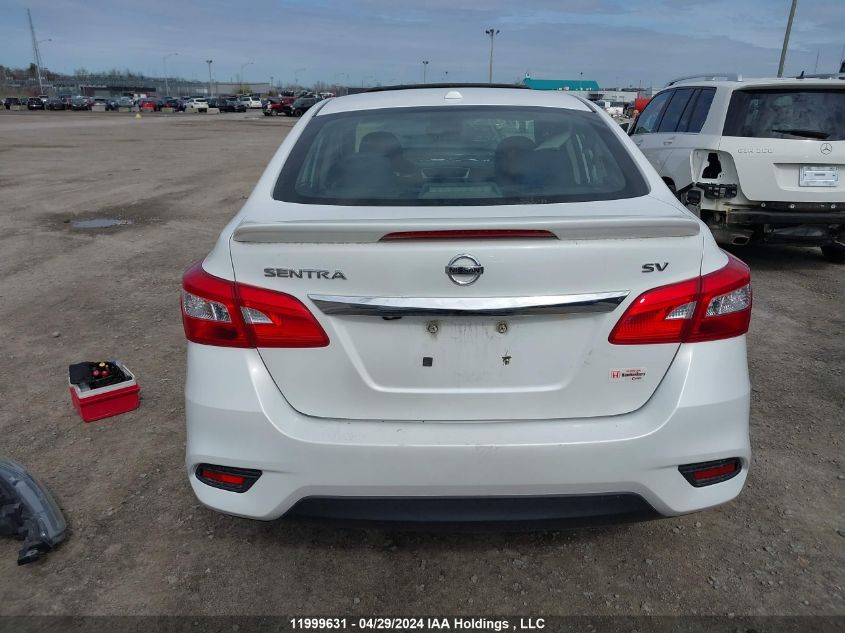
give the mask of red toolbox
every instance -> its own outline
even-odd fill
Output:
[[[118,361],[113,361],[124,373],[127,379],[119,383],[98,388],[90,389],[84,384],[80,386],[69,382],[69,388],[73,405],[84,422],[91,422],[130,411],[139,407],[139,387],[132,372],[124,365]]]

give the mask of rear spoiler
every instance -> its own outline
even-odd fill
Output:
[[[425,219],[297,221],[265,223],[244,222],[235,229],[232,238],[235,242],[250,243],[373,243],[381,241],[386,235],[405,232],[500,231],[531,232],[546,231],[561,240],[626,239],[696,236],[700,231],[700,223],[694,219],[685,217],[617,216],[598,216],[594,215],[565,218],[529,217],[488,219],[484,221],[446,218]]]

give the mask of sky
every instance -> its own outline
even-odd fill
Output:
[[[603,87],[618,85],[661,86],[673,78],[698,72],[738,72],[748,76],[775,76],[791,0],[202,0],[0,0],[0,65],[27,66],[33,59],[26,9],[30,7],[39,41],[44,66],[57,71],[127,69],[159,76],[168,75],[207,81],[206,59],[213,59],[212,70],[216,81],[245,80],[310,85],[317,81],[350,85],[422,82],[424,60],[428,60],[427,81],[487,81],[490,38],[483,32],[491,27],[500,31],[495,39],[494,80],[511,83],[528,73],[535,78],[596,79]],[[845,42],[845,0],[799,0],[786,65],[786,73],[813,72],[818,54],[818,72],[836,72]]]

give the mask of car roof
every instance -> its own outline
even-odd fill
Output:
[[[590,107],[579,98],[562,91],[539,91],[519,88],[481,87],[453,87],[416,88],[378,91],[331,98],[319,112],[317,116],[352,111],[388,108],[465,105],[489,105],[532,106],[565,108],[590,112]]]
[[[727,79],[709,80],[698,78],[678,81],[666,87],[671,88],[683,86],[688,87],[722,87],[732,90],[741,89],[749,87],[792,87],[811,86],[840,87],[845,88],[845,83],[841,79],[831,78],[807,78],[801,79],[794,77],[787,78],[741,78],[734,80]]]

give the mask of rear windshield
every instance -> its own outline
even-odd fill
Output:
[[[285,163],[274,190],[274,199],[309,204],[392,206],[535,204],[630,198],[648,194],[648,186],[625,147],[595,113],[556,108],[495,106],[457,106],[426,108],[397,108],[352,112],[317,116],[309,123]]]
[[[821,89],[802,88],[796,89],[738,90],[733,93],[725,122],[724,135],[741,137],[793,139],[845,140],[845,89]]]

